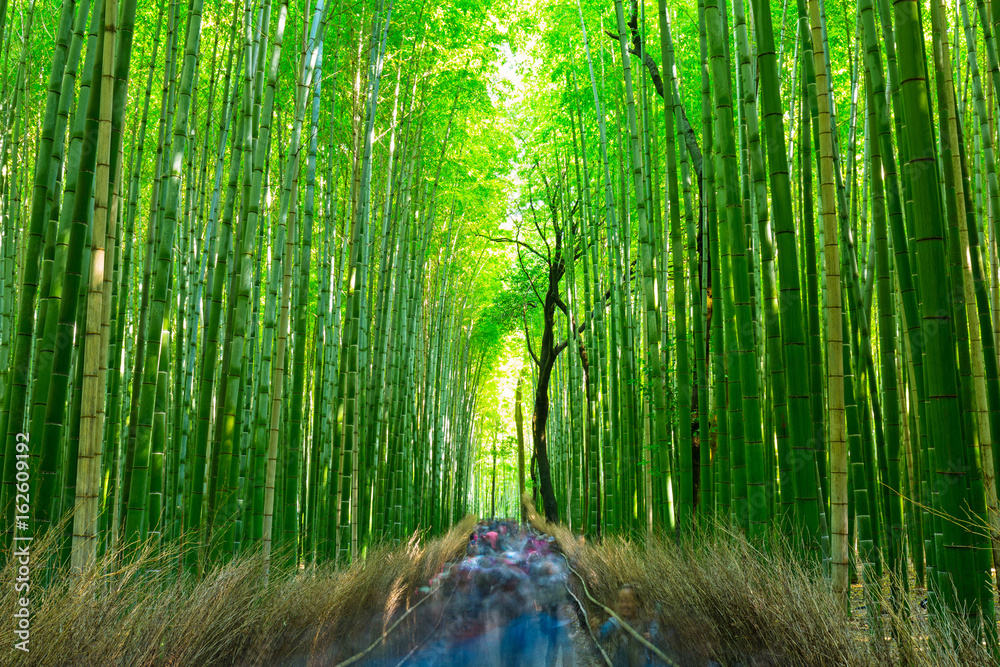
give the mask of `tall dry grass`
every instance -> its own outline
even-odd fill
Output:
[[[423,543],[415,535],[402,545],[385,544],[371,548],[365,558],[347,568],[315,567],[265,577],[260,554],[246,555],[195,580],[180,573],[177,550],[155,553],[149,548],[129,563],[108,555],[79,576],[57,571],[43,587],[44,569],[32,571],[30,654],[14,652],[14,622],[0,622],[0,665],[96,667],[129,666],[334,666],[370,648],[364,660],[402,654],[433,636],[444,607],[418,591],[449,562],[462,557],[476,517],[468,517],[443,537]],[[609,538],[598,544],[582,541],[563,527],[546,523],[529,505],[529,519],[535,528],[552,535],[598,605],[589,599],[575,576],[569,581],[590,615],[603,620],[604,607],[613,608],[621,585],[632,584],[649,614],[655,614],[662,631],[658,643],[677,665],[704,665],[710,659],[729,666],[802,665],[992,665],[986,649],[960,624],[934,623],[915,604],[908,618],[903,652],[895,640],[877,641],[862,625],[877,617],[885,630],[894,624],[883,597],[868,604],[884,613],[870,617],[858,595],[850,619],[839,612],[821,570],[800,565],[781,545],[763,551],[719,525],[687,542]],[[9,558],[1,574],[0,607],[8,617],[15,604],[14,565]],[[53,543],[42,541],[32,547],[32,561],[37,566],[54,554]],[[431,602],[414,614],[407,613],[426,599]]]
[[[113,555],[102,558],[83,574],[73,575],[64,569],[50,574],[51,584],[41,585],[46,574],[40,567],[32,572],[30,653],[12,650],[16,640],[13,622],[0,622],[0,664],[40,667],[247,666],[335,665],[371,645],[388,627],[422,597],[417,590],[448,562],[464,555],[465,545],[477,519],[470,515],[444,536],[422,545],[416,534],[401,546],[381,545],[370,550],[367,557],[340,571],[324,566],[283,574],[273,569],[265,581],[262,556],[253,553],[209,572],[197,581],[179,573],[177,550],[145,550],[128,564]],[[13,587],[16,565],[9,557],[0,577],[10,584],[0,587],[0,607],[8,618],[18,596]],[[42,564],[54,554],[52,541],[41,541],[32,547],[32,563]]]
[[[712,659],[723,665],[763,666],[873,666],[878,665],[949,666],[994,664],[985,646],[961,623],[933,621],[915,605],[902,615],[891,611],[886,585],[869,604],[881,612],[870,618],[862,595],[853,601],[852,617],[842,613],[819,566],[812,567],[791,556],[789,548],[776,538],[765,551],[718,524],[681,543],[658,536],[640,540],[612,536],[596,544],[582,541],[560,525],[549,524],[525,498],[529,522],[539,531],[551,534],[576,571],[585,580],[588,593],[603,606],[613,609],[621,586],[633,586],[648,617],[655,617],[662,631],[658,643],[679,666],[702,666]],[[577,595],[588,607],[588,614],[603,618],[605,611],[586,596],[576,576],[570,579]],[[888,635],[894,624],[904,631],[903,651]],[[881,641],[867,627],[870,619],[879,618]]]

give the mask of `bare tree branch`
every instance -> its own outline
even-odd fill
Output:
[[[517,239],[503,236],[492,236],[476,232],[474,235],[494,242],[503,242],[515,244],[524,248],[531,252],[547,263],[549,263],[549,259],[541,254],[530,245]]]
[[[538,213],[534,206],[534,204],[529,195],[529,208],[532,214],[532,222],[539,236],[545,244],[548,256],[546,262],[551,264],[551,248],[547,239],[538,220]]]
[[[687,117],[686,110],[677,91],[673,91],[675,108],[679,110],[678,119],[678,128],[684,138],[685,144],[691,158],[692,167],[701,180],[703,164],[703,156],[697,142],[697,138]],[[632,33],[632,44],[629,48],[629,53],[641,59],[642,63],[648,71],[653,84],[656,91],[661,98],[665,98],[663,82],[658,65],[643,47],[641,35],[638,33],[635,13],[628,23]],[[617,42],[620,37],[609,31],[604,31],[607,36]]]
[[[589,322],[595,317],[598,308],[605,308],[612,292],[613,287],[609,287],[605,292],[598,303],[596,303],[589,313],[583,320],[580,325],[575,328],[575,333],[578,335],[587,330]],[[569,343],[568,339],[558,344],[554,349],[557,356]],[[634,272],[636,261],[634,258],[630,264],[628,275],[625,276],[626,280],[630,280]]]
[[[526,315],[526,305],[522,302],[522,316],[526,341],[529,353],[537,367],[542,365],[533,350]]]
[[[520,248],[518,248],[518,257],[519,265],[532,288],[540,304],[544,304],[544,300],[541,295],[534,281],[524,265],[523,258]]]

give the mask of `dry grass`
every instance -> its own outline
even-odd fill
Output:
[[[628,583],[635,589],[648,616],[655,616],[660,626],[666,653],[679,665],[704,666],[709,658],[723,665],[765,666],[770,665],[833,665],[868,666],[897,664],[920,665],[994,665],[985,648],[961,624],[932,623],[925,612],[917,608],[906,628],[905,662],[894,640],[872,641],[863,601],[854,605],[853,619],[840,612],[821,570],[802,565],[780,544],[763,551],[719,525],[693,539],[681,542],[655,537],[641,542],[620,537],[607,538],[598,544],[585,543],[561,526],[550,524],[527,501],[529,522],[538,530],[552,534],[593,597],[606,607],[614,608],[619,588]],[[894,619],[884,595],[873,604],[880,611],[879,621],[886,634]],[[588,601],[588,614],[603,618],[604,611]],[[586,597],[574,576],[575,591],[582,600]]]
[[[41,587],[42,570],[32,571],[30,654],[10,650],[16,640],[12,623],[0,623],[0,664],[88,667],[165,665],[209,667],[215,665],[332,665],[369,646],[387,626],[421,598],[417,590],[449,561],[464,555],[465,543],[476,522],[471,515],[442,537],[422,545],[415,534],[405,544],[377,546],[366,558],[338,572],[328,567],[301,569],[289,576],[275,573],[265,582],[260,554],[244,556],[194,581],[178,574],[176,550],[155,554],[149,549],[128,565],[107,556],[78,577],[59,571],[51,585]],[[53,552],[51,543],[38,542],[32,549],[32,563],[40,563]],[[0,588],[0,606],[13,611],[16,595],[11,585]],[[2,581],[13,582],[15,564],[8,557]]]
[[[57,574],[50,585],[42,586],[43,570],[32,570],[30,654],[0,649],[0,665],[97,667],[128,666],[324,666],[337,664],[375,644],[366,657],[376,658],[388,650],[397,655],[432,635],[442,611],[433,601],[415,614],[406,613],[427,598],[418,591],[449,562],[462,557],[476,517],[468,517],[445,536],[422,544],[415,534],[405,544],[375,546],[364,559],[342,570],[319,566],[264,578],[262,557],[249,554],[196,580],[179,574],[177,551],[145,552],[126,565],[109,556],[81,575]],[[529,519],[535,528],[553,535],[594,598],[612,608],[621,585],[633,584],[644,607],[658,617],[666,650],[678,665],[703,665],[711,658],[726,666],[803,665],[871,665],[902,664],[900,653],[908,654],[911,666],[991,664],[986,650],[959,625],[933,624],[914,601],[903,652],[895,641],[878,642],[867,626],[875,619],[885,629],[894,621],[884,598],[866,607],[883,611],[869,618],[862,595],[853,597],[851,618],[839,613],[822,573],[796,563],[781,546],[765,552],[719,526],[689,542],[609,538],[598,544],[586,543],[561,526],[548,525],[529,504]],[[34,566],[53,553],[53,544],[42,541],[31,548]],[[0,646],[11,647],[15,641],[13,623],[0,623]],[[0,606],[12,611],[16,594],[11,585],[0,588]],[[601,618],[604,610],[589,601],[573,577],[575,593],[588,604],[588,613]],[[4,581],[14,581],[14,565],[9,558],[1,575]]]

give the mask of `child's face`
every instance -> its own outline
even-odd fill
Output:
[[[620,616],[627,619],[635,617],[638,611],[638,601],[635,592],[630,589],[621,589],[618,594],[618,610]]]

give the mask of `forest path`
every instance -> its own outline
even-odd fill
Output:
[[[467,666],[504,667],[544,665],[554,667],[604,665],[589,631],[580,622],[575,603],[568,592],[567,581],[570,573],[567,561],[554,547],[554,540],[513,521],[481,521],[471,535],[464,558],[447,564],[421,591],[429,596],[403,625],[387,634],[383,646],[354,661],[339,663],[380,667],[403,665],[426,667]]]

